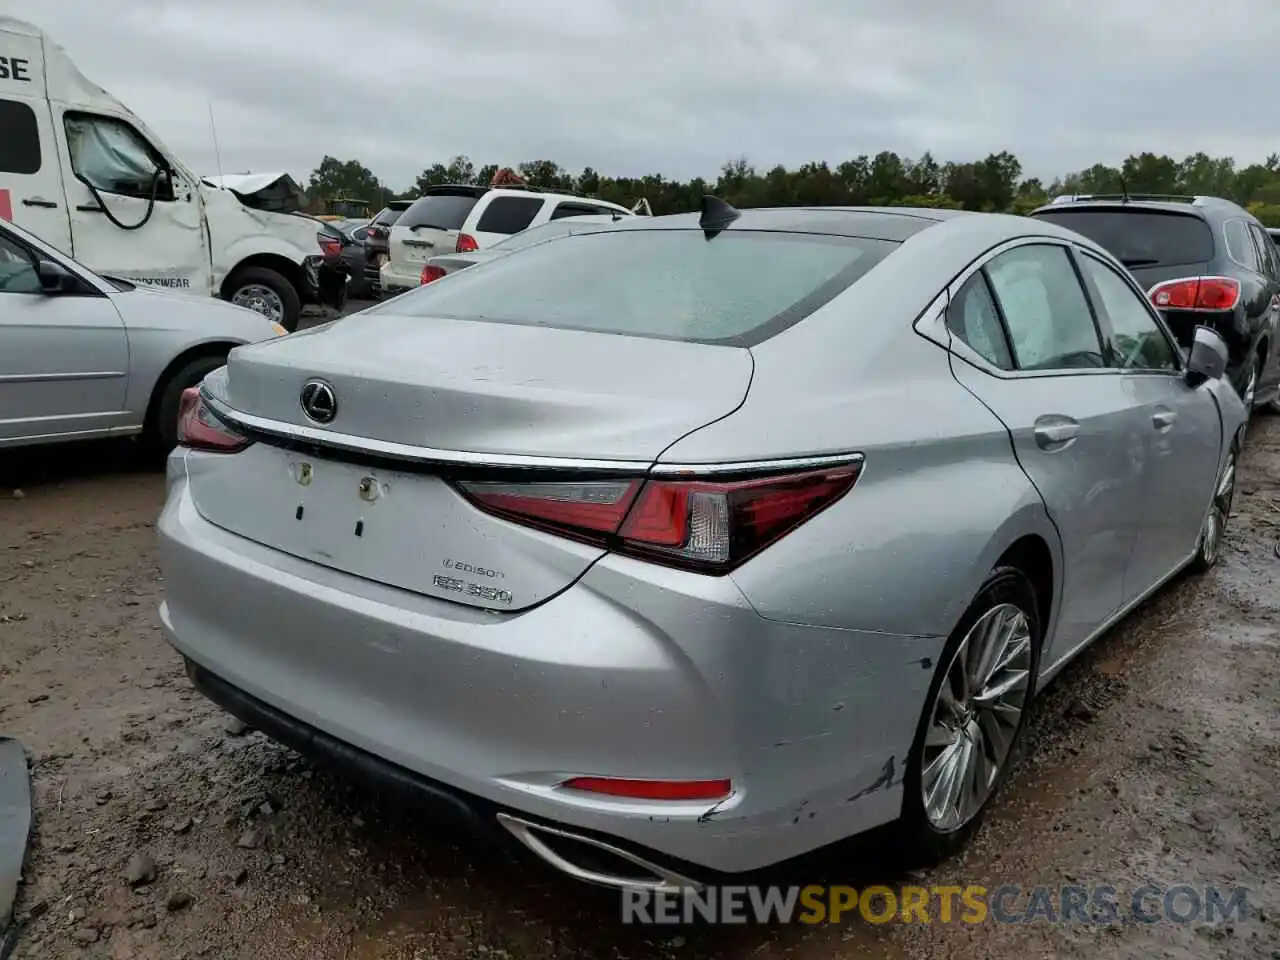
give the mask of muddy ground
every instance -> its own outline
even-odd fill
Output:
[[[889,849],[850,849],[830,859],[833,870],[858,883],[1113,885],[1122,907],[1141,884],[1248,887],[1245,915],[1220,923],[1014,924],[868,924],[857,919],[834,926],[641,928],[621,925],[616,897],[553,875],[540,865],[460,845],[413,812],[391,807],[255,735],[228,728],[222,714],[190,690],[178,658],[161,638],[156,611],[164,586],[156,561],[153,523],[162,502],[163,477],[133,461],[127,443],[0,459],[0,730],[23,740],[32,754],[38,823],[17,911],[24,924],[15,958],[330,960],[417,958],[880,957],[1091,957],[1280,957],[1280,437],[1280,418],[1262,418],[1249,437],[1226,558],[1208,577],[1179,579],[1066,670],[1039,702],[1025,759],[967,854],[935,870],[904,877]]]

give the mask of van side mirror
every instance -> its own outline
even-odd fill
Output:
[[[37,273],[43,293],[53,295],[66,294],[78,292],[82,287],[78,278],[56,262],[41,259],[37,264]]]
[[[1217,332],[1206,326],[1196,326],[1193,341],[1187,360],[1187,382],[1195,388],[1208,380],[1221,378],[1224,374],[1228,359],[1228,350],[1225,342]]]

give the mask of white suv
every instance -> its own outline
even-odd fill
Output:
[[[380,279],[383,292],[392,294],[419,286],[423,267],[430,258],[441,254],[479,250],[521,231],[557,219],[587,215],[636,216],[633,212],[617,204],[562,194],[537,192],[528,190],[458,185],[436,187],[413,203],[398,219],[390,231],[388,260],[381,266]]]

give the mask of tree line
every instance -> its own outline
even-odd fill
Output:
[[[549,160],[527,161],[514,167],[532,188],[576,193],[629,206],[644,197],[655,215],[696,210],[702,196],[710,192],[741,208],[795,205],[893,205],[943,207],[981,211],[1026,213],[1062,193],[1103,193],[1211,195],[1235,200],[1268,225],[1280,227],[1280,154],[1269,155],[1264,162],[1241,166],[1232,158],[1195,153],[1182,160],[1146,152],[1127,157],[1118,168],[1100,163],[1045,184],[1038,178],[1024,178],[1021,162],[1005,150],[974,162],[939,162],[928,152],[916,160],[885,150],[873,156],[862,155],[834,166],[825,161],[808,163],[792,170],[780,165],[762,171],[742,157],[724,164],[716,180],[673,180],[658,173],[636,178],[607,176],[589,167],[576,174]],[[345,197],[368,201],[376,210],[390,200],[415,198],[429,186],[451,183],[488,184],[500,167],[495,164],[478,166],[462,155],[424,169],[409,188],[396,192],[359,161],[325,156],[305,186],[314,201]]]

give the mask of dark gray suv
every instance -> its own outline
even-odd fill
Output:
[[[1064,196],[1030,214],[1080,233],[1107,249],[1129,268],[1161,313],[1178,342],[1188,349],[1196,326],[1209,325],[1225,338],[1229,351],[1228,375],[1247,406],[1280,411],[1280,368],[1276,348],[1280,323],[1280,252],[1266,229],[1242,207],[1223,198],[1130,195]]]

